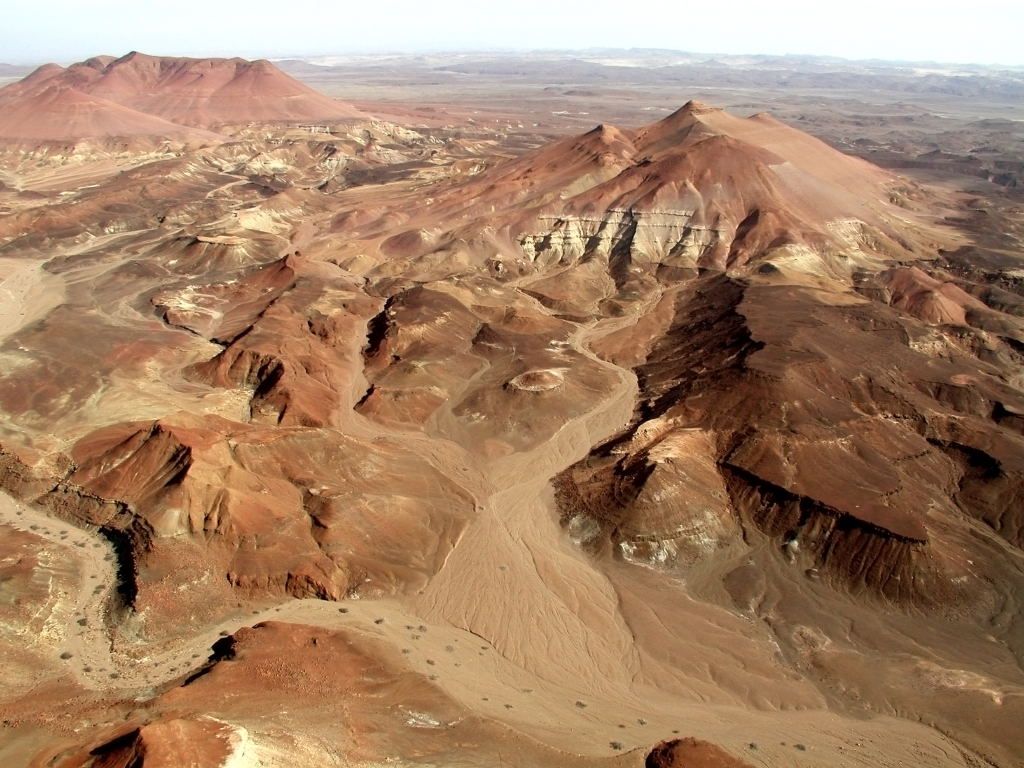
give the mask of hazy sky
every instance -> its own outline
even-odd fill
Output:
[[[725,53],[806,53],[858,58],[1024,64],[1024,0],[831,0],[489,0],[326,0],[162,0],[0,0],[0,60],[14,63],[69,62],[100,53],[119,55],[133,49],[155,54],[277,56],[295,54],[337,54],[351,52],[614,47],[642,47]]]

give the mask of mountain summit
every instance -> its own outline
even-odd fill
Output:
[[[44,65],[20,81],[0,90],[0,137],[43,140],[105,136],[170,135],[189,134],[184,128],[209,128],[221,125],[254,122],[295,122],[344,120],[363,116],[356,108],[320,93],[282,72],[268,60],[166,57],[152,56],[132,51],[123,57],[97,56],[64,68],[54,64]]]

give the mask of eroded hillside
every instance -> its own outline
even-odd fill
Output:
[[[966,201],[851,158],[763,113],[743,118],[695,102],[640,130],[607,126],[525,150],[488,128],[408,128],[347,113],[322,126],[218,125],[216,134],[4,147],[0,257],[9,266],[0,380],[0,483],[16,500],[4,500],[4,649],[10,649],[11,686],[1,701],[10,759],[34,765],[252,765],[503,762],[519,765],[829,765],[1012,766],[1021,752],[1024,635],[1019,610],[1024,493],[1021,285],[1016,262],[989,267],[998,280],[962,267],[973,235],[953,219]],[[33,77],[80,78],[77,90],[200,131],[224,120],[183,120],[163,106],[128,100],[118,68],[142,66],[152,82],[176,81],[178,68],[141,59],[98,60]],[[187,90],[212,115],[217,99]]]

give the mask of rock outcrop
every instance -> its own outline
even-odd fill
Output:
[[[774,285],[771,279],[714,277],[701,278],[677,294],[675,320],[637,368],[643,398],[631,429],[561,477],[560,496],[565,524],[596,536],[595,520],[628,560],[643,540],[644,562],[687,564],[675,532],[696,524],[707,552],[739,541],[741,528],[751,527],[770,537],[782,556],[820,571],[855,590],[866,589],[898,601],[949,603],[986,588],[947,529],[962,513],[989,525],[1013,543],[1018,532],[1014,500],[1019,492],[1020,433],[996,420],[994,402],[1013,401],[1013,412],[1023,404],[997,376],[971,374],[970,384],[955,383],[979,365],[968,351],[952,352],[940,362],[918,349],[911,339],[922,330],[915,319],[896,315],[888,307],[859,302],[823,302],[804,288]],[[704,435],[701,449],[691,449],[667,471],[664,458],[675,441],[690,441],[694,430]],[[728,493],[712,500],[707,493],[716,486]],[[674,472],[689,478],[667,485]],[[954,424],[957,440],[947,435]]]
[[[717,745],[690,737],[661,742],[654,747],[645,759],[645,768],[750,768],[750,764],[735,757]]]
[[[194,768],[222,768],[230,765],[244,756],[247,748],[248,735],[244,729],[237,728],[211,718],[168,718],[129,729],[92,748],[85,754],[59,760],[55,765],[61,768],[180,768],[185,765]]]

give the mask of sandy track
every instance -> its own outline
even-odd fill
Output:
[[[177,644],[143,646],[108,634],[103,622],[115,578],[105,545],[93,532],[77,529],[0,494],[0,523],[33,533],[66,548],[82,569],[77,592],[77,612],[87,617],[88,625],[69,624],[62,646],[75,655],[66,663],[84,686],[100,691],[121,688],[125,695],[142,694],[204,665],[211,645],[224,634],[264,620],[286,621],[357,632],[405,651],[409,666],[427,676],[473,711],[523,730],[561,750],[598,756],[611,754],[610,741],[622,742],[623,749],[640,751],[674,731],[697,732],[744,754],[754,765],[834,766],[968,766],[956,744],[926,727],[886,717],[867,721],[845,718],[827,711],[770,712],[683,702],[654,689],[632,686],[628,674],[586,665],[608,640],[575,646],[579,632],[560,647],[530,649],[526,641],[516,646],[496,645],[470,628],[455,626],[444,617],[433,621],[402,600],[351,600],[341,604],[312,600],[288,600],[243,618],[228,619]],[[512,591],[519,615],[535,624],[531,631],[515,625],[502,627],[501,638],[536,638],[546,631],[556,636],[566,628],[546,624],[560,613],[545,590],[526,584]],[[511,519],[504,536],[526,521]],[[585,633],[587,611],[576,606]],[[582,601],[592,594],[569,590],[561,595],[577,594]],[[793,752],[796,743],[807,745],[808,752]],[[516,541],[532,541],[533,536],[518,534]],[[102,593],[94,590],[98,579],[105,585]],[[464,584],[459,594],[476,594]],[[509,504],[527,512],[530,504]],[[629,671],[628,658],[617,665]],[[748,742],[760,745],[750,752]]]
[[[563,425],[554,436],[533,449],[498,459],[483,469],[495,488],[443,566],[412,604],[414,610],[432,621],[448,623],[489,641],[507,659],[545,679],[570,685],[581,676],[592,677],[596,670],[603,679],[629,673],[630,632],[617,613],[615,592],[561,533],[553,507],[549,480],[584,455],[592,446],[626,424],[631,415],[638,387],[634,374],[600,360],[588,350],[582,338],[594,330],[587,327],[574,338],[572,347],[615,374],[618,382],[610,394],[593,409]]]
[[[111,652],[107,618],[117,584],[115,556],[109,543],[95,532],[58,520],[35,508],[23,504],[0,492],[0,524],[33,534],[65,550],[74,562],[77,579],[66,596],[67,604],[59,604],[52,607],[54,618],[68,616],[68,620],[61,626],[58,653],[67,652],[73,654],[67,666],[85,686],[99,688],[108,687],[112,681],[108,675],[115,665]]]
[[[629,318],[581,328],[572,346],[615,374],[617,384],[593,409],[563,425],[552,439],[535,448],[487,463],[452,442],[385,428],[352,412],[344,429],[355,436],[409,441],[476,501],[479,514],[452,549],[439,572],[415,595],[377,600],[350,600],[343,603],[291,599],[244,616],[235,616],[179,641],[146,644],[109,631],[105,619],[116,577],[106,544],[92,531],[80,530],[0,496],[0,522],[33,532],[67,549],[81,566],[76,613],[86,621],[69,625],[63,646],[74,655],[67,663],[85,687],[142,694],[202,667],[217,637],[263,620],[289,621],[359,632],[403,651],[410,667],[429,677],[468,709],[511,725],[557,748],[582,755],[609,756],[620,750],[641,750],[676,732],[713,739],[757,765],[821,766],[979,766],[955,742],[925,726],[887,717],[864,720],[831,712],[824,705],[784,712],[762,707],[705,702],[694,696],[682,697],[644,679],[642,651],[623,612],[617,587],[566,539],[558,525],[549,479],[624,425],[631,415],[638,387],[632,373],[598,359],[587,349],[588,340],[623,326]],[[696,667],[713,663],[699,648],[686,662]]]

